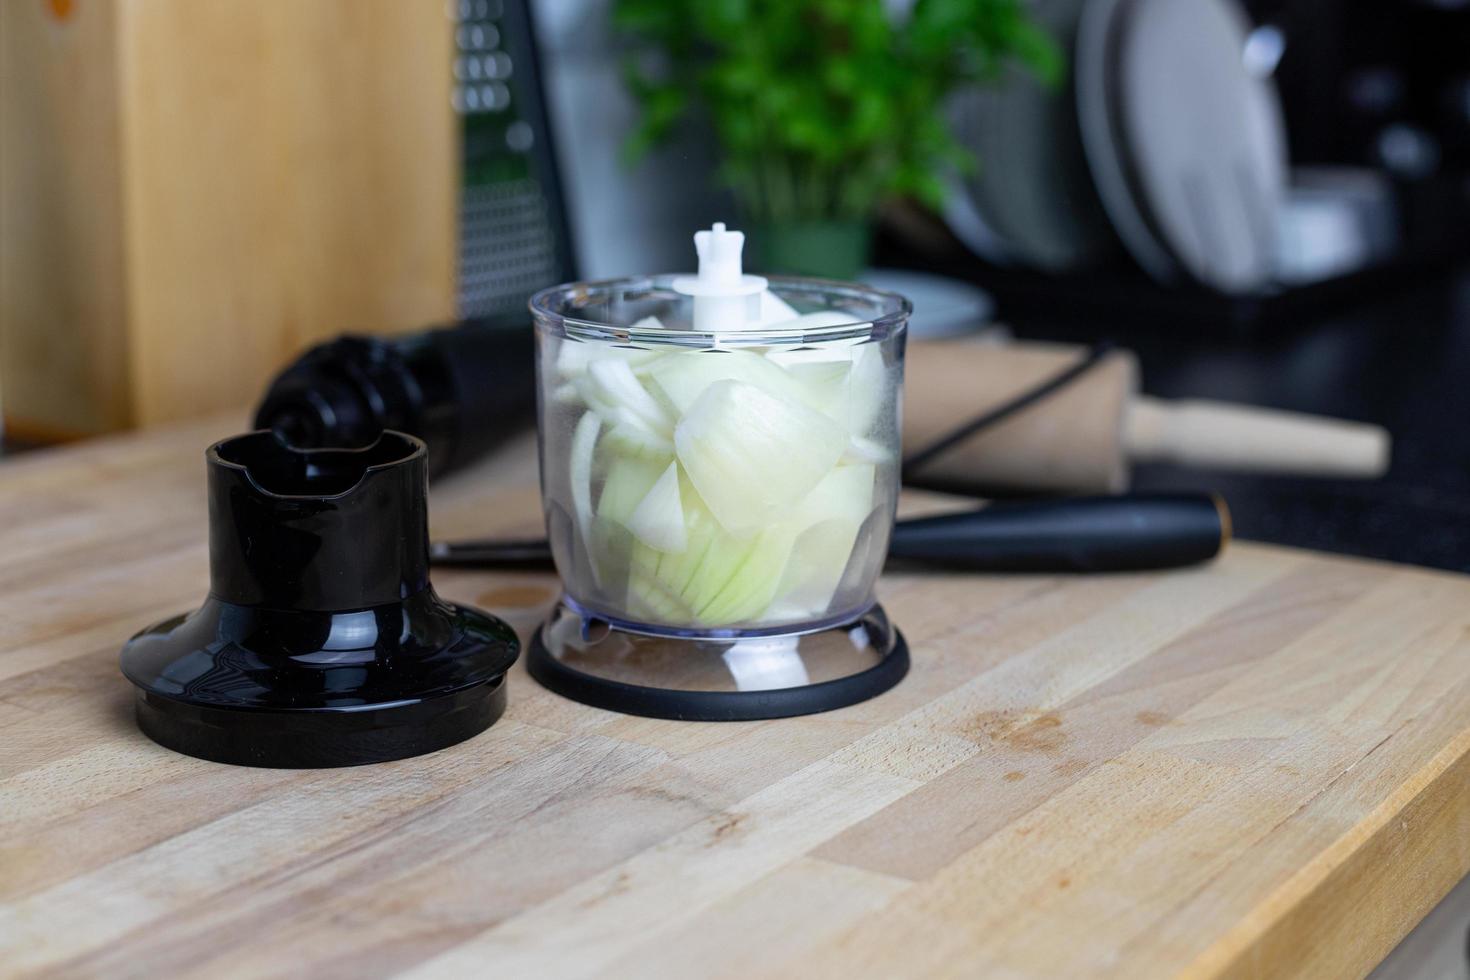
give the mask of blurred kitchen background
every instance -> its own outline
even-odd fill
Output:
[[[1143,392],[1158,399],[1217,399],[1376,424],[1392,435],[1391,465],[1381,478],[1265,473],[1147,461],[1130,468],[1132,488],[1214,489],[1228,498],[1240,536],[1470,572],[1470,1],[1419,0],[920,0],[919,4],[826,0],[534,0],[3,0],[0,4],[0,395],[6,452],[255,405],[273,376],[311,345],[343,333],[399,334],[476,317],[486,329],[527,330],[527,295],[555,282],[692,268],[691,231],[724,219],[750,233],[748,260],[762,271],[863,279],[914,299],[914,337],[1073,344],[1079,364],[1099,342],[1134,352]]]

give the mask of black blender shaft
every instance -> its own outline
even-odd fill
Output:
[[[458,325],[397,337],[343,336],[312,348],[275,378],[256,413],[255,426],[275,431],[297,448],[356,447],[371,444],[385,428],[421,437],[428,445],[430,472],[440,474],[473,461],[533,419],[535,392],[532,330],[520,317],[500,320],[472,320]]]
[[[1204,494],[1164,494],[1085,498],[996,505],[979,510],[895,522],[888,558],[933,564],[973,571],[1012,572],[1097,572],[1170,568],[1206,561],[1219,553],[1231,534],[1228,512],[1221,498]],[[550,566],[551,552],[545,539],[436,542],[430,550],[432,563],[476,567]]]

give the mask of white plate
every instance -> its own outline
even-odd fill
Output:
[[[1086,267],[1117,249],[1116,239],[1095,193],[1080,144],[1074,101],[1065,86],[1052,88],[1018,65],[1008,65],[995,83],[962,90],[951,103],[951,120],[957,139],[978,158],[978,170],[963,181],[963,188],[988,229],[1005,244],[1005,251],[1026,265],[1057,272]],[[1030,9],[1034,20],[1056,40],[1069,60],[1084,0],[1035,0]]]
[[[1087,0],[1079,23],[1075,57],[1074,85],[1081,135],[1091,174],[1104,207],[1126,249],[1149,275],[1161,282],[1172,282],[1178,278],[1178,267],[1162,242],[1156,237],[1134,196],[1125,167],[1125,149],[1110,102],[1114,86],[1114,54],[1129,0]]]
[[[1121,131],[1136,205],[1174,260],[1198,280],[1226,293],[1257,291],[1271,279],[1281,208],[1288,180],[1285,129],[1273,83],[1248,72],[1243,56],[1250,25],[1235,0],[1127,0],[1115,25],[1111,81],[1114,135]]]

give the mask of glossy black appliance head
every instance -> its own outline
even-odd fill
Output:
[[[122,672],[137,686],[136,719],[145,734],[171,749],[215,761],[273,767],[327,767],[383,761],[436,750],[478,734],[497,719],[505,707],[504,673],[518,655],[518,641],[509,626],[486,613],[440,600],[429,583],[425,445],[414,437],[389,430],[363,449],[291,449],[271,432],[261,431],[225,440],[207,450],[210,538],[210,592],[200,610],[154,625],[132,638],[122,651]]]
[[[255,427],[274,430],[290,443],[301,448],[367,446],[385,430],[405,431],[427,442],[429,472],[438,475],[467,464],[531,423],[534,406],[533,337],[524,316],[469,320],[457,326],[391,338],[343,336],[311,348],[274,379],[256,413]]]

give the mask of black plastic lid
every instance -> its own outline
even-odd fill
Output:
[[[494,616],[439,599],[429,583],[424,443],[393,431],[363,449],[297,450],[267,431],[225,440],[208,449],[211,591],[200,610],[155,625],[135,636],[122,650],[122,671],[138,687],[137,720],[146,734],[172,749],[216,761],[276,767],[340,766],[379,761],[435,750],[476,734],[497,719],[505,704],[503,674],[519,654],[515,632]]]

